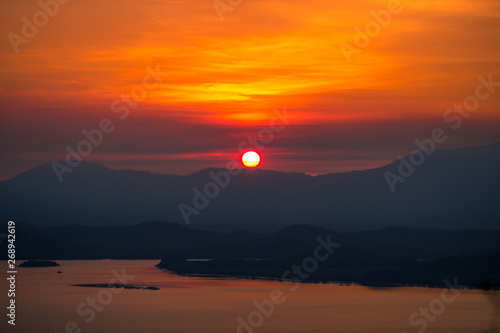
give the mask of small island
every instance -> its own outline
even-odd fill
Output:
[[[111,284],[80,284],[74,285],[72,286],[85,287],[103,288],[130,289],[153,290],[158,290],[161,289],[155,286],[140,286],[128,284],[123,284],[113,283],[115,284],[109,283]]]
[[[45,260],[29,260],[20,264],[18,267],[55,267],[60,266],[59,264],[53,261]]]

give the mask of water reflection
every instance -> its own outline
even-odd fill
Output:
[[[482,333],[500,333],[500,291],[494,290],[491,289],[491,283],[488,281],[483,281],[480,285],[480,287],[484,292],[487,298],[492,305],[490,317],[489,329]]]

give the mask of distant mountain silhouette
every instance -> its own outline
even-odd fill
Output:
[[[255,232],[272,232],[288,225],[307,223],[337,231],[354,231],[378,229],[393,226],[452,229],[500,229],[500,143],[490,145],[448,150],[438,150],[426,159],[404,183],[397,184],[395,193],[391,192],[384,177],[386,171],[397,173],[399,161],[377,169],[312,176],[304,174],[254,169],[246,169],[239,175],[231,177],[230,184],[197,215],[192,215],[190,227],[202,229],[232,231],[245,229]],[[193,206],[193,187],[203,191],[204,185],[212,181],[210,173],[224,170],[211,168],[184,176],[125,170],[112,170],[96,164],[83,162],[73,173],[64,175],[64,182],[59,183],[50,164],[43,165],[0,183],[0,217],[39,226],[72,224],[93,225],[128,225],[144,221],[172,221],[184,224],[178,205],[182,203]]]
[[[500,286],[499,256],[500,252],[500,230],[474,230],[456,231],[433,229],[417,229],[394,227],[371,231],[348,233],[337,233],[323,228],[307,225],[295,225],[283,228],[271,234],[261,234],[248,231],[238,231],[227,234],[188,228],[175,223],[161,222],[147,222],[135,225],[96,227],[91,226],[71,225],[56,227],[22,227],[16,233],[16,256],[18,260],[126,259],[162,259],[159,267],[183,274],[206,274],[277,278],[292,265],[299,263],[311,255],[318,244],[317,238],[329,239],[341,245],[329,259],[311,277],[310,281],[335,281],[354,282],[372,285],[397,283],[441,285],[446,277],[450,279],[458,275],[462,284],[476,286],[482,281],[489,281],[495,288]],[[0,259],[7,259],[7,243],[2,243]],[[187,261],[186,258],[203,259],[215,259],[210,261]]]
[[[471,230],[455,231],[435,229],[417,229],[401,227],[394,227],[371,231],[344,233],[337,233],[324,228],[307,225],[295,225],[284,228],[270,234],[262,234],[245,231],[232,232],[228,234],[194,229],[170,222],[145,222],[136,225],[122,226],[93,226],[71,225],[55,227],[35,227],[18,229],[16,233],[16,256],[21,260],[102,259],[157,259],[167,254],[182,255],[193,258],[264,258],[288,256],[309,251],[317,245],[317,237],[325,238],[330,235],[335,242],[341,243],[343,248],[349,248],[364,253],[364,258],[370,254],[386,257],[414,260],[434,260],[450,256],[458,256],[493,251],[500,251],[500,230]],[[7,251],[2,252],[6,257]]]

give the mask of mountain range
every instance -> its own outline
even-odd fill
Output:
[[[500,229],[500,143],[483,146],[437,150],[420,165],[415,167],[413,174],[397,185],[394,193],[389,187],[385,176],[388,171],[398,175],[400,160],[376,169],[311,176],[307,174],[256,169],[245,169],[238,175],[231,177],[228,185],[209,201],[208,205],[189,217],[189,227],[200,229],[229,232],[239,230],[268,233],[287,226],[306,223],[339,232],[371,230],[395,226],[457,230],[464,229]],[[186,225],[179,208],[180,203],[194,208],[193,199],[197,190],[203,193],[205,185],[214,182],[210,174],[224,172],[224,169],[210,168],[188,175],[155,174],[143,171],[115,170],[93,163],[84,162],[59,183],[50,163],[44,164],[0,183],[0,216],[2,220],[12,220],[36,226],[58,226],[70,224],[93,226],[124,226],[146,221],[171,221]]]

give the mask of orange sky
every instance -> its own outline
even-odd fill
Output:
[[[491,74],[500,82],[500,2],[496,0],[425,0],[401,1],[402,13],[392,15],[391,23],[348,63],[338,45],[343,42],[353,43],[356,26],[363,28],[373,18],[369,12],[387,9],[387,1],[370,0],[350,1],[244,0],[220,20],[210,0],[142,0],[72,1],[59,7],[59,12],[15,53],[7,35],[11,32],[21,35],[23,15],[31,19],[40,8],[37,1],[3,0],[0,6],[0,25],[3,36],[0,43],[0,113],[2,137],[0,178],[4,179],[42,163],[64,158],[66,145],[74,146],[82,137],[81,130],[94,128],[103,117],[118,118],[110,109],[111,102],[142,82],[147,66],[158,66],[169,74],[123,121],[117,120],[116,128],[86,160],[118,168],[132,168],[171,173],[189,173],[208,166],[222,166],[237,155],[236,147],[248,135],[255,134],[273,118],[273,109],[285,106],[296,118],[263,152],[263,168],[319,173],[376,167],[414,149],[413,139],[426,137],[434,127],[443,125],[442,116],[445,110],[474,92],[478,76]],[[500,91],[481,103],[480,108],[446,144],[451,147],[500,141]]]

